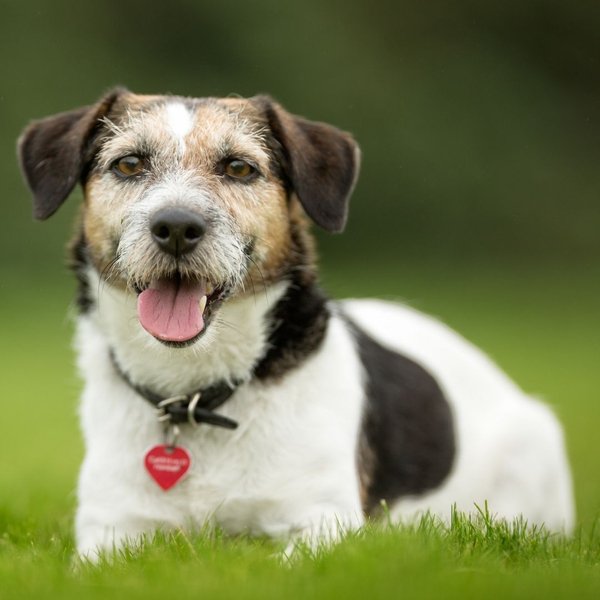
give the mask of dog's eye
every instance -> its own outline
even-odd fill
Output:
[[[119,174],[126,177],[136,175],[142,171],[144,167],[144,161],[140,157],[133,155],[123,157],[116,162],[115,167]]]
[[[255,171],[253,167],[245,161],[236,159],[230,161],[225,164],[225,173],[229,176],[236,179],[244,179],[252,175]]]

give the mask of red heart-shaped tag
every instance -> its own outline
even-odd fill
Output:
[[[151,476],[162,489],[166,491],[172,487],[182,479],[190,469],[191,463],[191,456],[183,447],[177,446],[172,448],[167,445],[159,445],[151,448],[146,454],[144,460],[145,467]]]

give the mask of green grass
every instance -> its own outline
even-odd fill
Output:
[[[598,473],[600,407],[598,353],[600,334],[600,278],[592,278],[588,269],[567,267],[402,265],[355,263],[325,268],[323,281],[335,296],[366,295],[404,299],[417,308],[436,315],[484,349],[526,390],[547,399],[564,422],[574,475],[580,525],[575,539],[565,540],[500,524],[485,524],[486,513],[470,520],[457,515],[449,529],[429,518],[412,527],[386,528],[374,522],[330,551],[320,551],[313,557],[282,566],[277,544],[263,540],[229,539],[218,531],[216,535],[174,533],[169,540],[161,536],[97,566],[83,565],[74,570],[72,519],[77,471],[83,452],[77,426],[76,407],[80,384],[76,376],[70,346],[72,327],[66,315],[73,288],[67,275],[1,273],[0,362],[3,366],[3,396],[0,429],[2,464],[0,471],[0,597],[128,598],[213,597],[223,598],[376,597],[600,597],[600,527],[594,529],[600,510],[600,480]]]
[[[384,598],[400,596],[406,598],[451,597],[596,598],[600,583],[600,547],[594,533],[569,540],[551,537],[543,531],[526,529],[523,523],[499,524],[483,511],[480,516],[455,515],[449,528],[427,516],[412,526],[395,527],[380,523],[367,524],[361,531],[350,534],[336,547],[311,550],[300,545],[290,561],[282,558],[281,547],[269,541],[244,538],[230,539],[221,532],[188,534],[181,531],[149,537],[137,544],[105,556],[96,564],[74,560],[72,535],[67,524],[57,525],[30,519],[21,522],[10,515],[0,515],[0,526],[4,532],[0,541],[0,596],[4,599],[17,592],[19,597],[104,598],[178,598],[208,597],[231,598]]]

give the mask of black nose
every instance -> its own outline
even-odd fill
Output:
[[[181,208],[168,208],[157,211],[151,219],[150,228],[153,238],[161,249],[177,258],[193,250],[206,232],[206,222],[202,216],[189,210]]]

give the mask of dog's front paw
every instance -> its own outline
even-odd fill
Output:
[[[321,512],[306,520],[304,525],[292,528],[290,539],[282,553],[282,559],[286,562],[291,563],[302,557],[315,557],[320,553],[329,549],[334,545],[343,540],[348,533],[357,529],[365,522],[362,513],[340,513],[328,511]]]
[[[118,557],[121,553],[124,547],[134,550],[142,547],[147,538],[146,534],[139,533],[133,534],[117,530],[117,528],[108,526],[91,530],[78,534],[77,547],[77,553],[80,560],[88,563],[97,564],[104,560],[112,560]]]
[[[114,559],[120,555],[124,547],[134,550],[142,547],[147,541],[152,539],[158,527],[162,529],[157,523],[146,519],[130,518],[122,518],[110,523],[96,516],[80,510],[76,520],[76,530],[77,552],[80,558],[86,562],[97,563],[105,559]]]

